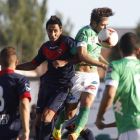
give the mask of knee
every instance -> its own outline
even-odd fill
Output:
[[[54,115],[55,113],[51,110],[47,108],[47,109],[44,110],[43,115],[42,113],[41,121],[46,122],[51,122],[53,117],[54,117]]]
[[[67,120],[73,118],[75,115],[75,113],[71,111],[69,112],[65,112],[65,117]]]

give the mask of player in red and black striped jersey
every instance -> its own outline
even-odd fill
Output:
[[[0,140],[15,140],[18,136],[20,133],[19,140],[22,138],[22,140],[28,140],[29,134],[29,124],[30,108],[29,101],[31,100],[30,91],[30,86],[29,79],[26,77],[22,75],[18,74],[14,72],[16,66],[18,62],[16,52],[14,48],[10,47],[5,47],[0,53],[1,66],[0,77]]]
[[[78,57],[75,57],[76,53],[77,55],[77,50],[75,40],[70,37],[62,35],[62,24],[59,18],[55,16],[53,16],[47,21],[46,26],[46,28],[48,36],[50,40],[42,45],[38,52],[37,56],[30,62],[18,65],[16,69],[21,70],[32,70],[36,68],[43,62],[47,59],[48,65],[48,69],[45,75],[44,81],[38,98],[37,105],[37,114],[36,121],[35,125],[37,126],[40,125],[38,120],[42,119],[41,120],[41,124],[40,139],[43,140],[48,140],[51,131],[50,129],[52,124],[50,123],[55,114],[61,105],[65,100],[68,94],[70,89],[72,86],[71,79],[74,75],[74,65],[72,64],[78,63],[80,62]]]

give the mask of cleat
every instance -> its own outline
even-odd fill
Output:
[[[75,132],[68,135],[68,140],[77,140],[78,136],[79,138],[79,133],[77,132]]]
[[[52,134],[53,138],[53,140],[61,140],[61,130],[59,130],[55,128],[54,129],[54,130]]]

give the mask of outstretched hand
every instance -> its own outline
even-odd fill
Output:
[[[57,60],[53,62],[54,69],[55,67],[57,70],[58,67],[62,67],[66,65],[67,64],[66,61],[62,60]]]

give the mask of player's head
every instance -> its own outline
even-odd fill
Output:
[[[123,56],[129,56],[133,54],[136,55],[140,52],[140,40],[138,36],[135,34],[130,32],[125,34],[121,37],[119,45],[119,50],[122,52]]]
[[[103,8],[101,8],[93,9],[91,13],[90,24],[93,29],[94,30],[98,33],[105,28],[107,28],[108,22],[108,17],[109,17],[115,14],[113,13],[112,9],[105,7]]]
[[[5,48],[1,50],[0,55],[0,61],[2,69],[15,69],[16,66],[18,62],[17,57],[16,50],[14,48],[10,47],[5,47]]]
[[[62,33],[62,24],[60,20],[57,16],[51,16],[51,18],[47,21],[46,25],[46,29],[48,34],[48,36],[52,44],[53,42],[53,44],[57,43],[57,42],[59,38]]]

